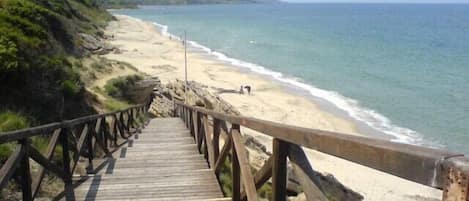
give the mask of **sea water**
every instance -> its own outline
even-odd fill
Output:
[[[469,5],[445,4],[248,4],[244,5],[154,6],[146,6],[136,10],[120,10],[114,12],[153,22],[166,34],[181,37],[186,30],[192,46],[236,67],[262,74],[282,83],[300,90],[311,96],[326,101],[348,116],[362,123],[372,129],[388,136],[394,141],[442,148],[469,153]]]

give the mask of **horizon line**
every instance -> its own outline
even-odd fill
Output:
[[[280,0],[277,2],[285,3],[304,4],[469,4],[469,2],[373,2],[365,1],[353,2],[333,1],[319,1],[315,2],[297,1],[292,1]]]

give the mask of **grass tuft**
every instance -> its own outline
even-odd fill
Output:
[[[5,132],[27,128],[29,125],[27,118],[18,113],[17,113],[10,111],[6,111],[2,113],[0,113],[0,132]]]
[[[5,132],[17,130],[25,128],[27,128],[29,125],[27,118],[22,115],[21,114],[10,111],[7,111],[0,113],[0,133]],[[16,145],[13,143],[6,143],[4,144],[0,144],[0,164],[2,164],[6,161],[13,151]]]

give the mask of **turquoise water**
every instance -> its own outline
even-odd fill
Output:
[[[274,5],[218,5],[196,6],[161,6],[143,7],[138,10],[121,10],[115,12],[158,23],[162,30],[180,37],[185,29],[193,46],[206,52],[239,68],[246,68],[265,75],[327,101],[351,117],[382,133],[391,136],[394,141],[447,148],[469,153],[469,5],[423,5],[401,4],[278,4]]]

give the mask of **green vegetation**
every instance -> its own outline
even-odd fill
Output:
[[[104,87],[106,93],[110,96],[116,98],[120,100],[128,101],[131,99],[130,98],[126,92],[127,92],[139,81],[143,79],[143,77],[139,75],[135,74],[136,75],[131,75],[124,77],[120,77],[109,80]]]
[[[101,96],[103,97],[103,100],[101,100],[103,109],[107,112],[115,111],[120,110],[127,108],[131,106],[128,102],[123,100],[119,100],[113,97],[112,97],[100,88],[100,87],[97,86],[92,89],[96,94],[102,95]]]
[[[117,100],[113,98],[108,98],[110,99],[106,99],[103,104],[104,104],[104,108],[108,111],[113,111],[122,110],[131,106],[127,103],[126,102]]]
[[[103,61],[99,58],[91,64],[89,53],[83,46],[84,42],[83,35],[97,38],[104,37],[103,29],[113,17],[106,11],[100,8],[97,0],[0,0],[0,133],[21,129],[50,122],[73,118],[96,113],[94,106],[98,105],[97,96],[85,90],[86,79],[93,78],[112,71],[114,61]],[[56,186],[62,183],[52,175],[47,175],[39,192],[40,196],[48,197],[53,192],[64,188]],[[51,137],[49,132],[44,135],[29,138],[33,147],[43,153],[47,148]],[[3,191],[0,200],[4,200],[4,195],[8,195],[5,200],[13,200],[18,194],[19,188],[16,182],[17,177],[13,179]],[[0,167],[8,158],[17,146],[16,142],[0,144]],[[126,108],[130,104],[110,98],[101,105],[109,110],[116,110]],[[58,166],[62,163],[62,147],[57,145],[53,160]],[[31,161],[31,174],[37,174],[38,163]],[[128,65],[119,63],[119,67]]]
[[[21,129],[26,128],[28,127],[29,123],[29,122],[23,115],[9,111],[4,111],[6,112],[0,113],[0,132],[4,132]]]
[[[103,35],[102,29],[112,17],[109,13],[99,8],[96,0],[0,0],[0,98],[0,110],[23,111],[39,123],[49,122],[94,113],[93,109],[85,103],[86,91],[78,73],[73,67],[75,63],[69,62],[70,58],[81,58],[85,52],[81,46],[82,40],[79,33],[86,33],[98,37]]]
[[[29,126],[29,122],[25,116],[18,113],[13,112],[9,111],[5,111],[5,112],[0,113],[0,132],[6,132],[21,129],[26,128]],[[8,143],[6,144],[1,144],[0,147],[0,164],[1,164],[5,161],[6,161],[9,156],[13,151],[15,147],[15,143]]]

